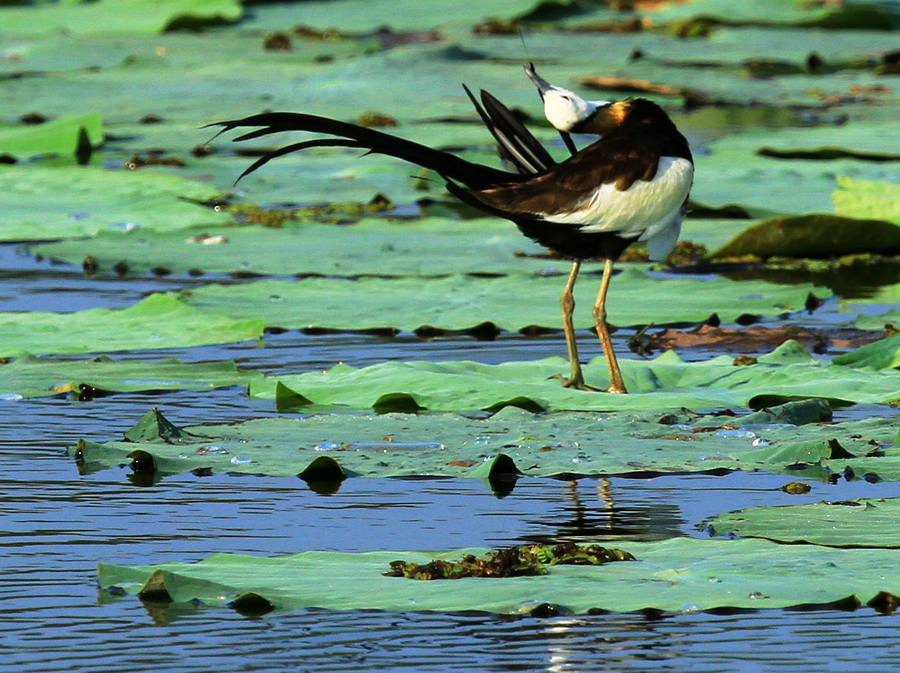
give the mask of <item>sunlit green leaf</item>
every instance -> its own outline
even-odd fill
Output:
[[[38,311],[0,313],[0,331],[3,335],[0,357],[30,353],[74,353],[107,352],[135,349],[157,349],[242,341],[260,338],[263,326],[260,319],[237,320],[201,312],[166,295],[155,294],[126,309],[114,310],[99,308],[70,313],[42,312]]]
[[[886,325],[892,324],[896,327],[900,326],[900,309],[894,308],[882,314],[874,315],[863,314],[858,317],[855,325],[861,329],[876,330],[884,329]]]
[[[900,185],[890,182],[855,179],[843,176],[838,176],[838,188],[832,195],[835,212],[850,217],[861,217],[887,220],[900,225]]]
[[[103,142],[103,129],[101,117],[97,112],[87,115],[67,116],[42,124],[31,126],[0,127],[0,154],[7,154],[19,159],[25,159],[38,155],[47,154],[65,156],[74,156],[81,145],[86,144],[92,148]]]
[[[475,3],[460,2],[444,3],[435,11],[423,12],[420,5],[413,0],[306,0],[298,7],[290,7],[290,11],[275,12],[249,21],[246,27],[255,28],[262,26],[273,27],[278,19],[318,30],[337,29],[350,32],[369,32],[386,26],[395,31],[426,31],[449,26],[474,26],[488,19],[513,19],[526,15],[540,4],[539,0],[481,0]]]
[[[811,212],[828,213],[834,208],[832,195],[838,184],[836,176],[847,175],[857,178],[879,178],[900,180],[900,170],[895,163],[869,162],[846,159],[819,161],[776,159],[736,150],[718,150],[714,143],[709,156],[696,157],[697,175],[691,196],[692,202],[710,208],[738,207],[753,217],[765,217],[791,215],[803,215]],[[882,214],[847,208],[837,210],[838,215],[866,219],[892,219]]]
[[[835,357],[833,361],[835,365],[843,365],[855,367],[870,367],[876,369],[900,368],[900,333],[895,335],[863,346],[848,353]]]
[[[220,193],[214,188],[178,177],[146,172],[112,171],[91,167],[72,166],[53,168],[0,167],[0,190],[4,195],[3,219],[0,223],[0,240],[35,240],[83,236],[110,229],[135,229],[170,230],[206,224],[222,224],[231,221],[231,217],[192,202],[215,198]]]
[[[424,325],[451,330],[469,329],[488,320],[511,332],[531,325],[554,327],[561,325],[559,301],[565,277],[510,276],[495,278],[452,276],[441,278],[354,279],[312,278],[295,281],[268,280],[237,285],[209,285],[179,295],[183,301],[204,311],[236,317],[263,317],[269,327],[295,328],[316,327],[347,330],[391,327],[410,332]],[[829,290],[805,284],[781,286],[758,281],[733,281],[722,279],[656,278],[634,268],[625,270],[612,280],[608,305],[608,320],[617,326],[685,322],[702,322],[715,313],[722,321],[732,322],[744,314],[775,315],[803,309],[810,293],[828,297]],[[576,328],[593,328],[591,309],[600,283],[586,273],[575,286],[576,309],[574,319]],[[541,268],[541,262],[534,262],[535,270]],[[352,272],[350,265],[343,272]]]
[[[705,523],[711,534],[761,538],[786,543],[806,543],[836,547],[900,548],[900,537],[896,524],[897,518],[900,513],[900,500],[893,498],[881,499],[864,499],[775,507],[754,507],[718,515]]]
[[[279,384],[317,405],[342,405],[353,408],[373,408],[384,395],[403,394],[424,409],[461,411],[493,408],[515,398],[525,398],[541,409],[653,411],[685,407],[697,410],[715,407],[748,406],[757,408],[812,396],[828,399],[835,405],[853,403],[896,403],[900,398],[900,371],[890,369],[878,371],[818,363],[805,354],[806,362],[777,362],[786,350],[806,354],[796,342],[788,342],[769,356],[763,356],[757,365],[735,367],[731,357],[723,356],[702,362],[684,362],[671,350],[653,360],[620,360],[623,376],[630,395],[614,395],[565,389],[555,377],[569,374],[566,360],[559,358],[488,365],[471,362],[387,362],[360,369],[340,366],[328,371],[269,377],[251,382],[251,395],[274,400]],[[609,384],[604,358],[595,358],[584,368],[587,383],[605,389]]]
[[[0,35],[11,36],[66,32],[78,34],[125,32],[156,33],[172,27],[194,27],[220,22],[238,20],[242,14],[241,5],[234,0],[98,0],[94,2],[77,2],[43,3],[33,7],[18,7],[0,8]]]
[[[255,372],[240,372],[233,362],[197,363],[184,363],[173,358],[149,363],[132,360],[116,360],[103,356],[88,360],[67,360],[22,356],[0,367],[0,399],[14,400],[20,398],[40,397],[64,394],[86,397],[93,397],[108,392],[122,392],[168,390],[207,390],[223,386],[246,385],[251,378],[260,375]]]
[[[177,434],[125,433],[132,441],[82,442],[78,452],[88,472],[129,462],[137,451],[152,458],[155,469],[164,475],[201,469],[219,473],[246,473],[279,476],[303,475],[323,457],[332,460],[345,476],[370,477],[403,476],[491,477],[484,469],[500,455],[511,461],[511,471],[534,478],[571,474],[594,476],[643,472],[664,473],[765,469],[799,475],[798,464],[808,464],[812,478],[825,478],[832,465],[836,473],[859,462],[853,458],[837,458],[829,441],[839,441],[845,452],[865,457],[874,443],[890,443],[898,429],[897,420],[879,418],[833,425],[809,424],[797,427],[755,415],[746,415],[747,423],[725,425],[725,418],[701,417],[695,423],[667,424],[658,421],[670,419],[659,413],[635,415],[561,412],[540,416],[510,406],[488,418],[474,419],[455,414],[318,414],[297,418],[260,419],[231,425],[198,425],[178,429]],[[900,461],[900,446],[870,464],[873,471],[883,465],[893,476]],[[154,409],[136,426],[167,424]]]
[[[657,21],[678,21],[703,18],[726,24],[791,25],[816,26],[832,28],[866,28],[883,30],[900,26],[900,13],[892,3],[873,0],[866,2],[830,4],[806,3],[795,0],[743,0],[738,4],[725,0],[694,0],[684,3],[665,3],[662,8],[649,14]]]
[[[123,260],[132,273],[162,268],[178,274],[198,269],[206,273],[253,273],[271,275],[316,274],[333,276],[376,275],[440,275],[454,273],[484,273],[537,272],[549,269],[566,270],[570,262],[528,259],[516,253],[540,253],[544,250],[521,235],[513,224],[499,219],[459,220],[429,218],[424,220],[393,222],[371,219],[347,226],[313,223],[290,223],[279,229],[261,226],[217,227],[157,233],[138,230],[127,232],[102,232],[93,239],[64,241],[30,247],[32,253],[79,265],[88,254],[96,260],[99,270],[107,272]]]
[[[544,602],[557,606],[562,613],[584,613],[593,608],[626,612],[649,608],[675,612],[728,607],[757,609],[826,604],[856,596],[859,601],[868,601],[881,591],[900,593],[900,562],[893,550],[838,550],[814,546],[787,546],[760,540],[723,541],[675,538],[660,542],[622,543],[618,546],[634,555],[637,561],[596,566],[554,566],[546,576],[496,579],[469,579],[421,582],[381,575],[397,559],[425,563],[435,558],[454,559],[469,553],[482,555],[484,548],[439,552],[383,551],[363,553],[308,552],[273,558],[217,554],[195,564],[178,563],[133,567],[100,564],[98,569],[100,588],[177,602],[197,601],[208,606],[225,606],[251,594],[277,609],[324,608],[332,609],[418,611],[481,611],[525,614]]]

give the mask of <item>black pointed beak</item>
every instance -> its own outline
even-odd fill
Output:
[[[545,93],[553,87],[545,80],[537,74],[533,63],[529,62],[524,68],[526,73],[538,89],[539,93],[543,99]]]

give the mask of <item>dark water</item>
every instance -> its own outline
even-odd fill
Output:
[[[617,541],[701,534],[697,525],[713,513],[747,506],[900,494],[900,483],[816,485],[808,496],[788,496],[777,490],[787,478],[753,473],[578,481],[522,479],[509,496],[498,500],[485,485],[473,480],[350,479],[332,496],[316,495],[298,478],[180,475],[145,488],[131,484],[127,469],[112,469],[82,478],[64,449],[82,437],[100,442],[118,437],[154,404],[176,424],[228,422],[275,414],[272,404],[249,401],[241,389],[201,393],[116,395],[82,403],[61,399],[0,401],[0,649],[2,670],[19,671],[533,671],[658,671],[895,670],[897,619],[870,611],[768,611],[727,616],[693,613],[656,617],[640,614],[547,618],[462,614],[296,611],[249,619],[222,607],[144,605],[135,598],[115,598],[96,589],[96,562],[134,564],[197,560],[218,551],[271,555],[314,549],[348,551],[499,546],[538,540]],[[492,362],[564,353],[561,334],[532,339],[512,334],[487,343],[460,336],[426,342],[407,334],[393,339],[358,335],[313,336],[287,333],[267,336],[265,343],[125,354],[120,357],[154,359],[171,355],[192,361],[234,359],[242,366],[272,372],[327,367],[339,361],[360,366],[389,358],[470,359]],[[75,310],[92,306],[125,306],[147,291],[185,287],[192,279],[90,280],[71,268],[33,262],[6,245],[0,256],[0,310]],[[828,324],[836,309],[825,307],[822,315],[803,320]],[[884,409],[860,409],[858,413],[883,413]],[[616,346],[626,352],[621,334]]]

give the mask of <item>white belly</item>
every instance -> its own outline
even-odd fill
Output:
[[[661,157],[655,178],[650,181],[637,180],[627,191],[620,191],[612,184],[604,184],[589,198],[572,211],[562,214],[551,214],[543,217],[546,221],[564,224],[579,225],[582,232],[604,232],[615,233],[625,238],[633,237],[648,241],[652,259],[667,255],[675,243],[680,229],[683,205],[692,187],[694,169],[691,162],[683,158]]]

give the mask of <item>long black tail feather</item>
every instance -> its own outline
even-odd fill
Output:
[[[549,153],[534,136],[515,116],[504,104],[487,91],[481,90],[481,100],[484,106],[484,114],[470,92],[470,97],[481,115],[485,124],[522,172],[535,174],[545,172],[556,163]]]
[[[554,163],[547,153],[546,158],[539,154],[545,151],[532,134],[519,123],[504,105],[482,90],[482,100],[487,104],[483,106],[467,86],[462,85],[485,126],[494,137],[497,142],[500,157],[514,166],[519,174],[533,174],[541,172]],[[507,122],[511,118],[519,127],[513,130]],[[487,105],[490,99],[494,106]],[[538,148],[537,152],[534,151],[534,146]]]
[[[255,171],[270,161],[281,156],[297,151],[303,150],[314,147],[354,147],[363,148],[357,141],[343,139],[327,138],[325,139],[317,139],[291,144],[274,151],[268,152],[262,156],[241,173],[239,177],[235,180],[235,184],[249,174]],[[235,140],[244,139],[243,136]]]
[[[276,133],[292,131],[300,131],[327,134],[338,138],[316,140],[287,146],[261,157],[243,175],[252,172],[272,159],[290,152],[316,146],[338,146],[357,147],[371,152],[392,156],[435,171],[446,180],[453,180],[473,189],[481,189],[500,184],[523,181],[530,176],[504,171],[465,160],[452,154],[372,129],[320,116],[298,113],[276,112],[252,115],[242,119],[223,121],[208,125],[222,127],[215,137],[226,131],[246,127],[262,127],[239,136],[235,141],[249,140]]]

